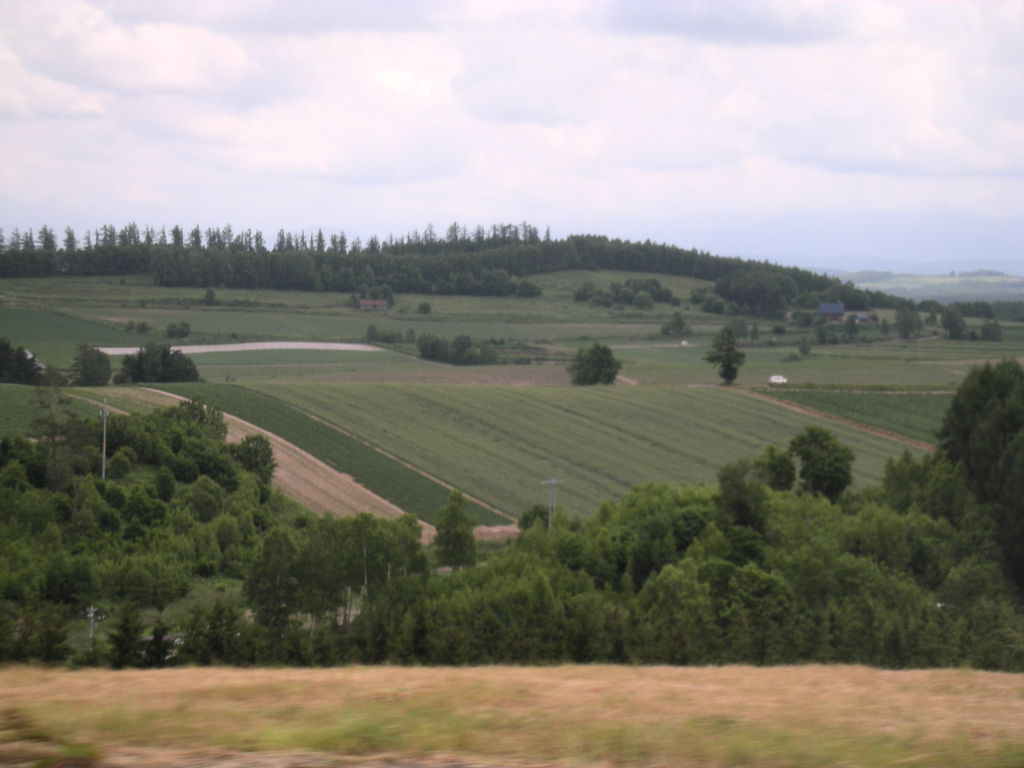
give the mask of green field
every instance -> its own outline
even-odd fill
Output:
[[[533,365],[446,366],[399,353],[264,352],[212,353],[193,357],[206,384],[197,390],[217,406],[274,432],[352,475],[382,496],[428,520],[447,495],[442,487],[304,415],[305,411],[513,515],[547,498],[542,480],[559,478],[559,501],[572,515],[585,516],[636,484],[654,481],[713,483],[721,464],[757,455],[766,445],[784,445],[812,419],[720,387],[716,370],[703,359],[713,334],[725,323],[740,319],[759,324],[759,343],[745,342],[746,361],[737,380],[738,387],[764,387],[772,375],[786,375],[792,387],[820,390],[780,393],[796,402],[919,440],[931,441],[949,396],[974,364],[1024,355],[1024,324],[1005,323],[1002,343],[950,342],[927,327],[921,339],[882,338],[877,327],[863,329],[856,344],[814,344],[808,357],[795,354],[801,337],[814,338],[814,330],[769,320],[708,315],[687,306],[690,291],[709,283],[686,278],[655,276],[683,300],[679,308],[660,303],[648,312],[598,307],[571,300],[576,289],[589,280],[601,289],[639,274],[581,270],[533,276],[544,293],[537,298],[399,295],[389,312],[365,313],[348,307],[349,295],[290,291],[216,290],[217,306],[203,306],[203,290],[154,286],[146,277],[0,280],[0,335],[32,350],[43,362],[67,371],[79,344],[132,345],[148,339],[164,341],[167,323],[187,321],[194,331],[185,343],[244,340],[361,340],[372,322],[379,330],[468,336],[530,347]],[[596,341],[608,343],[622,363],[622,382],[608,389],[570,388],[564,362],[578,348]],[[857,452],[856,487],[878,482],[886,458],[902,452],[903,445],[855,429],[821,421]],[[660,334],[660,326],[678,308],[691,326],[686,345]],[[146,336],[123,331],[125,323],[145,320],[152,328]],[[819,391],[862,389],[871,395]],[[417,311],[421,302],[431,303],[429,315]],[[918,393],[893,399],[884,392]]]
[[[771,391],[772,396],[802,405],[838,415],[844,418],[878,428],[892,431],[910,438],[934,444],[945,413],[953,398],[952,394],[943,394],[827,391],[781,391]]]
[[[886,458],[902,453],[903,445],[857,430],[806,417],[725,388],[564,387],[503,387],[460,385],[381,385],[265,382],[260,389],[343,428],[503,510],[516,514],[546,499],[545,479],[559,478],[558,501],[571,516],[589,517],[603,501],[619,496],[635,485],[650,482],[714,483],[718,469],[727,462],[755,456],[769,444],[783,446],[810,422],[827,426],[857,453],[855,475],[859,486],[879,481]]]
[[[291,442],[340,471],[350,475],[366,488],[423,520],[432,521],[436,511],[446,503],[450,490],[345,434],[308,416],[300,410],[258,392],[227,385],[195,384],[164,385],[160,388],[185,396],[199,396],[208,404],[259,426]],[[503,524],[509,521],[472,502],[466,506],[481,524]]]
[[[30,386],[0,383],[0,437],[23,434],[32,432],[32,421],[37,414],[36,407],[37,393],[36,388]],[[92,418],[97,416],[97,408],[79,400],[70,399],[66,407],[76,415],[83,418]]]
[[[80,344],[105,345],[140,343],[136,334],[129,334],[101,322],[77,318],[61,312],[33,309],[0,307],[0,338],[7,338],[14,347],[24,347],[33,353],[44,364],[67,368],[72,364],[75,352]]]

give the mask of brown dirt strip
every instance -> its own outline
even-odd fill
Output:
[[[841,417],[835,414],[801,405],[760,392],[743,388],[736,388],[736,391],[772,404],[786,408],[792,411],[816,417],[892,440],[901,444],[928,452],[933,452],[937,447],[933,444],[916,440],[894,432],[878,428]]]
[[[393,461],[450,490],[461,490],[441,479],[436,477],[391,453],[326,420],[300,408],[295,408],[307,417],[320,423],[339,433],[359,442]],[[487,503],[478,498],[463,492],[464,498],[494,513],[511,521],[516,520],[514,516]],[[480,526],[485,528],[492,527],[502,528],[506,526]]]
[[[229,442],[239,442],[248,434],[264,434],[270,440],[278,466],[275,472],[274,483],[284,494],[316,513],[347,517],[364,511],[377,516],[394,519],[404,513],[400,508],[368,490],[350,476],[335,469],[282,438],[230,414],[224,414]],[[122,393],[137,401],[159,407],[176,404],[186,398],[153,388],[136,388]],[[518,536],[518,526],[515,522],[504,525],[479,525],[474,528],[474,538],[486,541],[504,541]],[[445,487],[455,490],[453,486],[313,415],[303,411],[309,417],[376,450],[389,458]],[[420,519],[422,544],[427,545],[436,537],[436,527]],[[512,516],[464,493],[466,498],[510,520]],[[126,414],[124,410],[108,406],[112,412]],[[86,402],[95,403],[91,399],[71,395]]]
[[[229,414],[224,414],[229,442],[240,442],[244,437],[255,434],[265,435],[271,444],[277,465],[273,484],[286,495],[318,515],[352,516],[361,512],[388,519],[395,519],[404,514],[403,510],[360,485],[349,475],[338,471],[291,443],[255,425]],[[171,405],[186,399],[157,389],[140,388],[131,391],[140,393],[138,400],[156,405]],[[435,534],[433,525],[420,521],[424,541],[432,540]]]

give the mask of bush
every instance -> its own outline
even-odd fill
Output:
[[[596,343],[588,349],[582,347],[578,349],[575,358],[568,368],[573,385],[612,384],[621,368],[621,362],[615,359],[609,347]]]
[[[517,296],[523,298],[530,298],[540,296],[542,292],[538,286],[528,281],[520,281],[517,287]]]
[[[124,356],[121,375],[115,377],[115,382],[126,379],[132,382],[153,382],[198,381],[199,377],[194,362],[180,351],[172,350],[168,344],[162,345],[150,342],[141,347],[137,354]]]
[[[134,450],[128,446],[123,446],[116,451],[109,461],[107,472],[108,476],[114,479],[118,479],[122,478],[131,472],[133,467],[133,463],[137,458]]]
[[[191,331],[190,326],[187,322],[183,321],[179,323],[171,323],[167,326],[166,333],[169,338],[184,338],[190,335]]]

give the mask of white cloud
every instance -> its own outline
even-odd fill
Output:
[[[795,211],[950,209],[1007,215],[1024,205],[1024,101],[1018,95],[1024,68],[1024,5],[1019,2],[836,2],[821,0],[609,2],[532,0],[406,2],[193,0],[7,0],[0,21],[0,143],[13,148],[0,170],[0,209],[57,226],[74,212],[107,210],[100,220],[171,222],[204,216],[203,226],[233,221],[266,227],[344,224],[366,235],[452,221],[530,220],[563,232],[584,230],[667,238],[710,222],[744,222]]]
[[[140,92],[157,90],[197,92],[218,90],[230,86],[255,68],[254,63],[236,40],[202,27],[172,23],[148,23],[131,26],[119,24],[94,6],[80,0],[66,0],[56,4],[43,0],[35,3],[12,3],[12,22],[7,30],[7,41],[24,62],[40,72],[73,84],[116,91]]]

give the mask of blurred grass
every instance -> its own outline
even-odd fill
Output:
[[[0,694],[6,706],[39,733],[59,734],[64,743],[90,744],[102,752],[140,746],[169,750],[301,751],[341,756],[440,757],[461,761],[619,765],[785,766],[791,768],[844,765],[871,767],[905,765],[994,767],[1024,765],[1024,703],[1019,676],[958,670],[887,671],[845,666],[674,668],[564,666],[545,668],[350,668],[323,670],[245,670],[217,668],[111,672],[100,670],[69,671],[19,667],[0,668]]]

